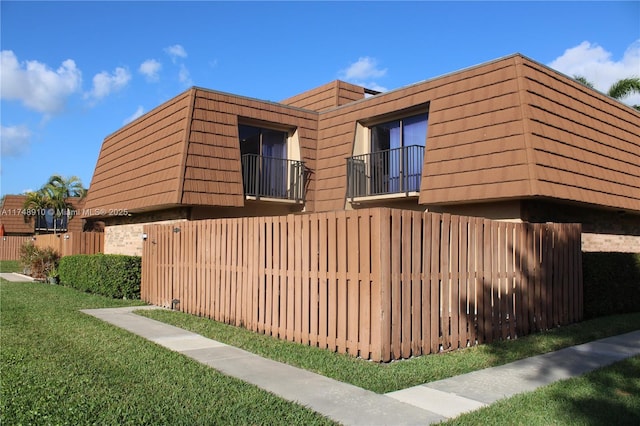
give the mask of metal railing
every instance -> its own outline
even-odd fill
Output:
[[[424,156],[424,147],[417,145],[409,146],[354,156],[347,159],[347,177],[348,181],[347,194],[348,198],[364,197],[389,194],[419,192],[420,186]]]
[[[256,199],[265,198],[270,198],[288,200],[292,200],[298,202],[304,202],[304,175],[305,169],[304,162],[279,158],[261,156],[256,154],[244,154],[242,158],[243,183],[245,196],[255,197]]]
[[[35,232],[50,232],[57,233],[66,232],[68,224],[69,217],[67,212],[60,216],[48,215],[34,215],[35,221],[34,228]]]

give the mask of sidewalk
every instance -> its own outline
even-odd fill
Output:
[[[0,273],[0,278],[4,279],[11,282],[31,282],[35,280],[32,277],[24,275],[17,273]]]
[[[131,313],[140,309],[159,309],[153,306],[82,310],[83,312],[115,325],[211,367],[227,375],[246,381],[285,399],[296,402],[345,425],[423,425],[435,423],[481,407],[518,393],[530,391],[556,381],[576,376],[640,353],[640,331],[612,337],[507,364],[401,390],[382,395],[259,356],[176,327]]]

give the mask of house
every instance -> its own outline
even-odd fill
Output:
[[[103,142],[85,205],[85,218],[105,221],[105,252],[131,254],[142,252],[142,224],[217,218],[331,211],[380,206],[485,217],[499,220],[541,222],[579,222],[583,224],[583,250],[640,250],[640,112],[522,55],[517,54],[380,94],[339,80],[276,103],[194,87],[168,101],[110,135]]]
[[[64,215],[55,219],[53,209],[49,209],[40,214],[25,216],[26,212],[24,206],[26,199],[26,195],[5,195],[2,200],[0,220],[0,224],[4,227],[4,235],[9,236],[31,236],[37,234],[44,234],[70,232],[82,232],[85,221],[80,217],[84,204],[84,199],[76,198],[72,198],[68,200],[74,208],[71,215],[64,214]]]

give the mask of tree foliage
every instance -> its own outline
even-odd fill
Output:
[[[573,79],[584,85],[592,89],[595,89],[594,85],[589,81],[584,76],[574,75]]]
[[[621,79],[613,83],[606,93],[609,96],[617,100],[621,100],[630,95],[635,93],[640,94],[640,77],[631,77],[627,78]],[[573,78],[580,83],[592,89],[595,89],[594,85],[586,77],[578,75],[574,75]],[[640,105],[633,105],[633,108],[640,111]]]
[[[610,96],[616,99],[622,99],[634,93],[640,94],[640,78],[635,77],[633,78],[627,78],[616,81],[609,89],[607,93]]]
[[[87,194],[87,190],[83,185],[81,180],[76,176],[72,176],[68,178],[56,174],[51,176],[45,184],[40,189],[26,193],[26,198],[23,207],[25,211],[25,221],[29,221],[32,216],[37,216],[41,212],[48,209],[52,209],[55,217],[61,217],[68,211],[73,210],[73,206],[68,199],[74,197],[84,198]]]

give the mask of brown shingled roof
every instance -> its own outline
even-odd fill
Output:
[[[346,198],[346,158],[352,155],[358,125],[419,106],[429,109],[429,123],[419,203],[423,205],[443,205],[538,197],[553,198],[640,212],[640,114],[631,108],[519,54],[510,56],[367,98],[364,88],[337,80],[279,103],[263,101],[199,88],[192,88],[156,108],[105,139],[99,156],[85,210],[92,211],[116,209],[153,210],[182,205],[240,207],[244,205],[238,132],[238,120],[253,120],[298,129],[302,158],[311,173],[306,199],[306,211],[343,210]]]
[[[1,208],[0,222],[4,225],[6,235],[34,235],[34,224],[33,220],[25,220],[25,216],[23,215],[24,203],[26,199],[26,195],[5,195]],[[68,224],[68,232],[82,232],[83,228],[83,220],[79,217],[73,217]],[[70,201],[76,212],[80,213],[83,208],[85,200],[78,198],[71,198],[66,201]]]
[[[33,234],[34,230],[33,222],[26,222],[22,212],[26,196],[22,195],[6,195],[2,201],[0,221],[4,226],[6,235],[29,235]]]

